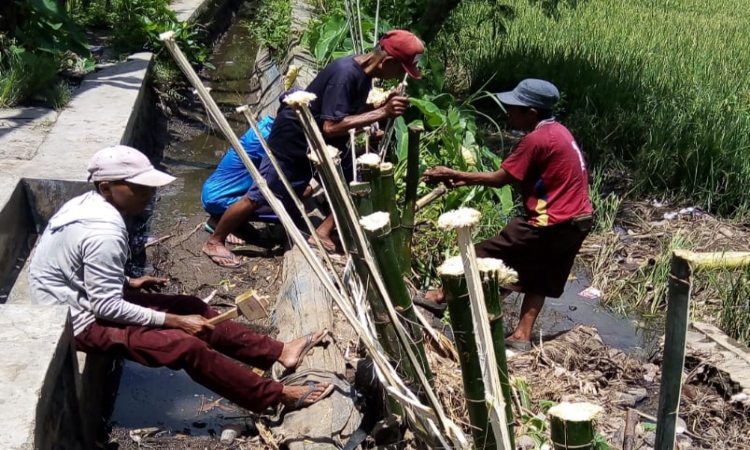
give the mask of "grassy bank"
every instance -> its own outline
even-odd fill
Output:
[[[488,87],[494,91],[508,88],[524,77],[547,78],[559,86],[564,95],[558,114],[577,136],[592,166],[605,167],[614,161],[623,163],[633,177],[635,191],[665,197],[677,196],[723,215],[744,215],[750,205],[741,187],[750,183],[750,79],[745,73],[750,63],[750,35],[744,31],[750,12],[741,1],[686,0],[678,2],[667,0],[591,0],[583,2],[513,2],[512,7],[471,0],[461,2],[433,46],[451,67],[448,83],[460,89],[473,90],[493,77]]]

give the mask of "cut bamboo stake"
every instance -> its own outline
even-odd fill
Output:
[[[500,289],[504,285],[518,281],[517,273],[510,269],[499,259],[487,258],[478,258],[477,263],[481,274],[484,293],[490,322],[490,326],[502,390],[505,402],[505,410],[511,447],[514,448],[514,432],[513,425],[515,421],[513,414],[511,391],[509,380],[505,340],[505,333],[503,325],[503,310],[500,295]]]
[[[362,344],[371,356],[378,375],[388,389],[399,389],[406,398],[414,395],[403,383],[385,358],[379,351],[368,330],[361,325],[349,301],[336,287],[326,271],[314,255],[280,201],[272,192],[247,154],[218,107],[173,39],[173,32],[167,32],[159,35],[166,47],[190,82],[198,91],[199,96],[209,115],[213,117],[222,132],[236,150],[260,190],[285,227],[290,237],[299,248],[311,268],[350,324],[360,337]],[[436,400],[432,407],[421,416],[410,416],[413,421],[426,420],[427,424],[444,446],[451,447],[444,436],[452,441],[453,447],[468,448],[468,442],[459,427],[447,419],[439,403]],[[389,314],[393,317],[396,313],[389,304]]]
[[[727,269],[733,268],[746,267],[750,265],[750,252],[725,252],[703,253],[696,253],[686,250],[675,250],[673,253],[689,263],[693,270],[701,270],[722,268]]]
[[[447,193],[447,188],[441,185],[433,190],[429,193],[417,201],[415,210],[418,212],[430,203],[439,198]]]
[[[548,412],[550,419],[550,437],[554,450],[592,450],[596,434],[596,418],[602,411],[601,407],[588,403],[567,403],[563,402],[550,408]]]
[[[488,406],[485,400],[485,389],[482,380],[482,373],[474,330],[469,295],[463,268],[459,256],[447,260],[438,269],[446,299],[449,312],[449,316],[454,335],[461,368],[465,399],[471,425],[471,430],[475,449],[496,449],[497,443],[494,434],[490,431]]]
[[[445,230],[456,230],[469,293],[473,321],[482,372],[482,379],[485,386],[485,397],[490,413],[490,421],[499,449],[506,450],[512,450],[508,429],[508,425],[504,411],[505,403],[497,368],[497,364],[487,311],[473,243],[471,238],[473,226],[478,222],[481,215],[478,211],[468,208],[461,208],[439,216],[438,225]]]
[[[360,217],[367,216],[373,212],[371,196],[371,188],[369,182],[352,182],[350,185],[350,192],[359,213]]]
[[[402,250],[400,253],[400,262],[403,276],[408,276],[411,272],[411,265],[412,241],[417,198],[417,190],[419,182],[419,154],[421,133],[424,131],[423,127],[413,126],[409,126],[408,131],[408,143],[407,166],[406,182],[404,194],[404,205],[399,228],[397,231],[398,244]]]
[[[675,251],[672,256],[668,290],[668,296],[664,346],[657,418],[655,450],[672,450],[675,444],[676,432],[676,421],[678,416],[682,387],[682,377],[685,360],[685,352],[686,336],[689,319],[689,307],[691,291],[692,274],[689,261],[686,257],[693,259],[696,255],[690,252],[681,252]]]
[[[412,351],[405,328],[399,325],[399,316],[392,303],[383,279],[379,271],[361,227],[354,227],[356,251],[361,254],[378,292],[383,299],[391,319],[394,323],[400,343],[406,352],[419,382],[423,387],[426,399],[432,408],[438,419],[438,427],[444,432],[448,432],[447,427],[456,427],[448,419],[430,384],[428,377],[420,368],[420,363],[418,355]],[[325,143],[309,109],[309,101],[296,103],[289,97],[310,94],[302,92],[298,92],[289,96],[286,100],[295,110],[305,133],[314,150],[323,162],[323,166],[326,172],[331,172],[334,165],[329,155],[323,150]],[[342,212],[350,223],[357,223],[358,221],[351,199],[340,180],[333,176],[331,189],[346,207]]]
[[[376,212],[361,219],[360,223],[365,230],[369,239],[379,267],[383,272],[385,285],[396,309],[403,317],[404,325],[409,331],[411,340],[410,344],[412,349],[420,358],[420,364],[428,380],[432,384],[432,375],[424,348],[424,337],[416,316],[411,298],[400,273],[396,250],[393,244],[389,214],[385,212]]]
[[[360,168],[360,172],[362,176],[362,181],[370,183],[370,194],[372,209],[374,211],[386,211],[386,207],[383,198],[382,179],[380,173],[380,160],[376,154],[369,153],[359,157],[357,161]]]
[[[400,216],[397,205],[395,181],[394,176],[394,169],[393,164],[389,163],[380,163],[381,189],[381,195],[386,209],[382,210],[388,212],[390,216],[390,221],[391,229],[395,231],[400,229]]]

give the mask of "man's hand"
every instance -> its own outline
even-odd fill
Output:
[[[408,97],[397,95],[390,97],[383,107],[385,114],[387,118],[396,118],[403,115],[408,107],[409,107],[410,101]]]
[[[200,315],[183,315],[167,314],[164,323],[164,327],[167,328],[179,329],[190,335],[195,336],[208,331],[214,330],[215,326],[209,323],[208,319]]]
[[[437,184],[442,182],[446,187],[451,188],[461,187],[466,185],[465,181],[459,179],[461,172],[442,166],[438,166],[424,172],[422,178],[425,183],[429,185]]]
[[[130,279],[128,284],[128,288],[136,290],[140,289],[144,289],[148,291],[158,290],[158,288],[165,286],[167,282],[167,279],[150,276],[142,276],[142,277]]]

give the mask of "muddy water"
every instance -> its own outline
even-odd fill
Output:
[[[241,423],[242,419],[233,418],[244,413],[225,400],[218,401],[219,397],[193,381],[182,371],[174,371],[164,368],[154,369],[124,361],[121,380],[111,420],[114,426],[129,429],[152,427],[195,436],[220,433],[220,426],[229,423]],[[207,127],[195,127],[179,128],[170,123],[171,138],[164,149],[162,165],[177,178],[176,182],[160,191],[154,208],[151,232],[157,236],[163,235],[176,226],[204,214],[200,201],[202,184],[216,166],[229,145]],[[250,80],[256,49],[243,22],[250,13],[246,10],[241,10],[220,43],[216,47],[210,61],[217,69],[204,71],[201,75],[220,107],[227,112],[249,101],[251,91]],[[237,132],[244,133],[246,126],[237,117],[230,114],[230,123]]]

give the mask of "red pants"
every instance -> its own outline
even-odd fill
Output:
[[[283,343],[253,332],[229,320],[217,325],[214,330],[197,337],[192,336],[181,330],[122,325],[98,319],[75,337],[78,350],[87,353],[106,354],[131,360],[149,367],[165,366],[175,370],[184,369],[193,380],[243,408],[259,413],[280,400],[282,385],[275,381],[261,377],[227,357],[267,371],[279,357],[283,349]],[[209,318],[219,314],[197,297],[125,292],[125,299],[130,302],[159,311],[180,315],[196,314]]]

